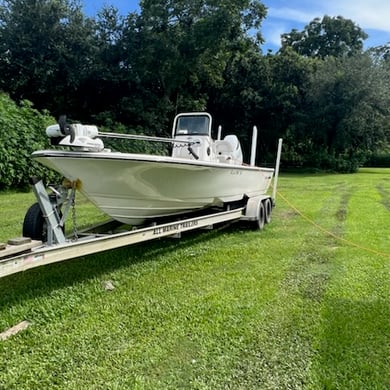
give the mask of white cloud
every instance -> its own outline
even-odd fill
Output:
[[[262,33],[266,40],[266,45],[271,45],[277,46],[277,47],[281,45],[281,35],[290,31],[291,29],[289,25],[283,22],[275,22],[271,21],[271,22],[264,24],[262,29]]]
[[[370,36],[365,42],[365,48],[381,45],[390,42],[390,0],[263,0],[268,9],[267,16],[262,25],[262,32],[266,42],[263,48],[270,48],[276,51],[280,46],[280,35],[289,32],[293,29],[301,30],[316,17],[322,18],[324,15],[335,16],[341,16],[347,19],[350,19],[362,28]]]
[[[308,11],[292,8],[269,8],[267,18],[275,18],[283,20],[294,21],[307,24],[316,17],[322,16],[312,11]]]
[[[269,1],[273,3],[273,7],[269,5],[268,14],[268,18],[275,18],[283,20],[295,21],[301,23],[307,24],[316,17],[321,17],[325,15],[334,16],[342,16],[355,22],[363,29],[373,29],[388,32],[390,32],[390,0],[322,0],[320,1],[290,0],[287,7],[279,6],[286,3],[282,1]]]
[[[364,29],[373,29],[390,32],[390,24],[389,20],[390,14],[390,2],[387,0],[342,0],[335,4],[335,11],[346,18],[351,19]]]

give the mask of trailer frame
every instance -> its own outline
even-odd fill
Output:
[[[6,248],[0,251],[0,278],[13,274],[41,266],[85,256],[113,249],[166,237],[180,237],[181,233],[199,229],[212,229],[216,224],[236,222],[243,218],[245,208],[238,208],[236,209],[216,212],[201,216],[193,217],[171,222],[159,224],[155,224],[151,226],[138,229],[116,232],[108,231],[104,233],[92,231],[97,227],[99,231],[111,228],[113,221],[109,221],[105,224],[100,224],[88,231],[81,232],[80,236],[77,240],[67,239],[63,242],[49,245],[41,241],[28,239],[21,239],[19,243],[10,241]]]

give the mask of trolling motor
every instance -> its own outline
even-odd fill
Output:
[[[50,140],[52,145],[69,146],[76,150],[89,151],[94,152],[101,151],[105,148],[102,140],[98,138],[99,134],[98,128],[94,125],[72,124],[67,123],[67,119],[65,115],[61,115],[57,124],[46,127],[46,133]]]
[[[60,129],[61,134],[65,135],[65,136],[69,135],[70,137],[70,142],[73,143],[75,139],[76,135],[74,127],[70,124],[67,123],[66,118],[67,120],[66,115],[61,115],[59,118],[58,124]]]

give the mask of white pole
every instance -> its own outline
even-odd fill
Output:
[[[255,166],[256,155],[257,145],[257,139],[258,131],[256,126],[253,127],[252,142],[251,153],[250,166]]]
[[[218,127],[218,131],[217,140],[221,140],[222,127],[220,124]]]
[[[280,164],[282,145],[282,138],[280,138],[278,142],[278,146],[276,163],[275,170],[273,186],[272,201],[274,207],[275,203],[275,202],[277,190],[277,185],[279,173]]]

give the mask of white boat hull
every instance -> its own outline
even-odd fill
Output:
[[[114,219],[130,225],[139,225],[157,218],[190,212],[209,207],[218,206],[248,197],[258,196],[267,192],[273,176],[273,169],[199,161],[171,157],[107,152],[80,152],[47,150],[33,153],[33,158],[48,167],[58,172],[71,181],[79,180],[81,184],[81,192],[100,209]]]

